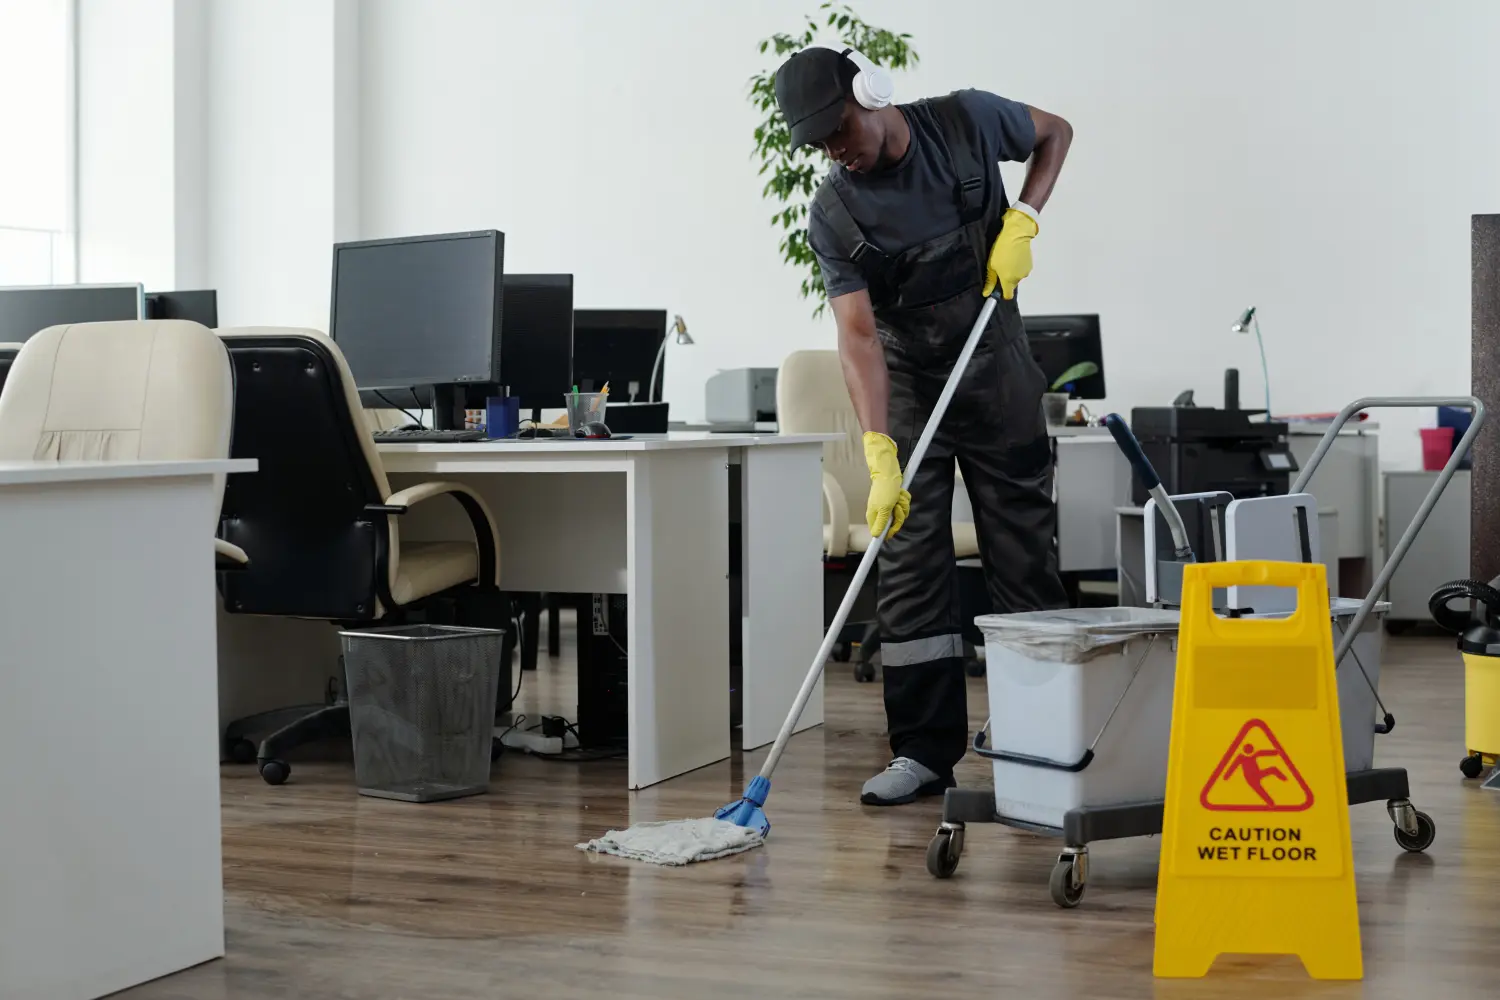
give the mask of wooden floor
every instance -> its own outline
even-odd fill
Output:
[[[1364,983],[1314,983],[1290,960],[1223,960],[1203,982],[1154,981],[1151,972],[1156,838],[1094,845],[1089,895],[1076,911],[1057,910],[1045,888],[1056,842],[998,827],[971,827],[959,873],[937,882],[924,869],[924,850],[938,820],[938,801],[884,811],[857,805],[858,786],[887,759],[878,685],[856,685],[844,667],[829,670],[827,725],[792,742],[766,809],[776,827],[766,847],[735,858],[674,870],[585,855],[574,844],[630,821],[703,815],[739,794],[759,752],[630,796],[622,762],[566,764],[508,755],[497,766],[492,795],[453,803],[419,806],[358,797],[348,764],[298,764],[290,784],[271,789],[249,769],[225,765],[223,781],[228,958],[122,994],[129,1000],[327,1000],[353,998],[695,998],[1081,998],[1494,998],[1500,992],[1500,795],[1461,781],[1462,675],[1450,642],[1406,638],[1388,644],[1382,687],[1399,725],[1378,743],[1377,763],[1409,767],[1415,803],[1437,819],[1438,839],[1426,856],[1405,855],[1396,845],[1382,805],[1359,806],[1352,813],[1366,975]],[[568,668],[545,665],[527,694],[530,710],[564,708]],[[973,758],[961,768],[961,783],[980,786],[987,771]],[[983,680],[971,682],[970,705],[976,724],[983,721]]]

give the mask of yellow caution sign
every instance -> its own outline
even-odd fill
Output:
[[[1185,572],[1156,916],[1154,971],[1158,977],[1202,977],[1220,954],[1296,954],[1314,979],[1360,979],[1362,966],[1341,733],[1324,568],[1320,563],[1233,562],[1187,566]],[[1298,589],[1297,611],[1285,619],[1226,619],[1212,612],[1211,590],[1232,586],[1272,586]]]

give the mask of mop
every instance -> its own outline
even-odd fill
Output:
[[[610,831],[604,837],[578,845],[578,849],[668,865],[678,865],[728,856],[761,846],[771,827],[763,809],[771,787],[771,777],[789,741],[890,529],[894,518],[888,519],[885,531],[872,540],[859,565],[764,764],[739,799],[718,809],[712,818],[640,824],[623,831]],[[907,463],[901,488],[908,490],[952,398],[994,312],[999,296],[998,290],[987,299],[977,319]]]

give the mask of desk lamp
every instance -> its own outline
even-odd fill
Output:
[[[1253,306],[1245,310],[1231,328],[1231,332],[1241,334],[1253,332],[1257,342],[1261,361],[1265,386],[1265,395],[1266,421],[1272,420],[1268,370],[1263,341],[1256,316],[1257,308]]]
[[[655,358],[648,388],[647,401],[661,401],[657,388],[657,381],[663,362],[669,338],[665,336]],[[679,315],[674,315],[669,331],[675,333],[675,340],[677,344],[685,346],[694,344],[693,338],[689,335],[683,318]]]

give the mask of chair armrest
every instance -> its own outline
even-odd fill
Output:
[[[216,571],[231,571],[247,568],[249,564],[249,558],[243,549],[222,539],[214,538],[214,548],[216,560]]]
[[[433,481],[416,484],[386,498],[383,504],[366,506],[369,513],[400,515],[418,503],[443,495],[451,496],[462,506],[472,525],[479,556],[479,582],[498,586],[499,539],[497,526],[489,509],[479,494],[464,484],[445,481]]]
[[[848,502],[845,494],[837,480],[831,473],[824,471],[822,475],[823,495],[827,521],[830,526],[830,536],[827,556],[844,556],[848,554],[848,543],[850,526]]]

